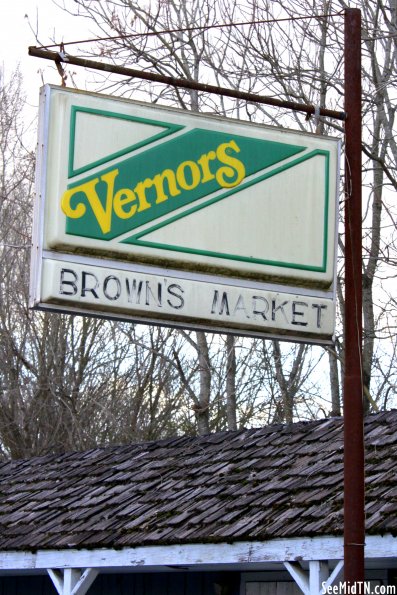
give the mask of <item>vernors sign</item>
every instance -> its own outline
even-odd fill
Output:
[[[31,283],[31,306],[52,309],[245,334],[275,336],[319,342],[331,342],[334,328],[334,293],[339,145],[337,140],[165,108],[99,95],[46,86],[42,89]]]
[[[62,196],[61,207],[68,220],[66,228],[68,233],[103,239],[113,238],[178,209],[222,188],[232,188],[238,186],[246,176],[245,164],[235,156],[241,151],[235,140],[218,144],[215,149],[196,157],[198,143],[197,134],[193,133],[188,139],[182,138],[180,142],[187,152],[193,153],[192,159],[175,163],[176,151],[173,144],[166,143],[153,154],[144,158],[137,156],[124,161],[116,167],[69,187]],[[131,177],[131,171],[143,172],[147,177],[138,181]],[[156,163],[162,164],[160,171],[156,171]],[[208,144],[212,139],[205,138]]]

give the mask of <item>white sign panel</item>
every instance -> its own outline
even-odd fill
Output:
[[[42,89],[38,165],[38,196],[35,214],[34,257],[32,263],[31,302],[34,307],[72,311],[199,328],[326,342],[332,339],[334,320],[334,293],[339,145],[337,140],[165,108],[109,97],[47,86]]]

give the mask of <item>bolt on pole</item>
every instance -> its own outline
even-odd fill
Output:
[[[345,40],[345,110],[346,114],[345,129],[345,361],[344,384],[344,577],[346,582],[351,584],[364,580],[365,503],[364,480],[363,384],[362,379],[362,179],[361,144],[362,136],[361,95],[361,11],[357,9],[346,9],[344,22]]]

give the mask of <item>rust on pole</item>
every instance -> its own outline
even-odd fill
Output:
[[[86,59],[55,52],[32,46],[28,48],[30,56],[51,60],[58,64],[62,63],[69,64],[120,75],[169,85],[175,87],[195,90],[247,101],[252,102],[259,103],[305,113],[311,115],[316,113],[316,107],[313,105],[308,105],[255,94],[217,86],[200,83],[195,81],[168,76],[158,74]],[[344,121],[345,117],[344,112],[321,108],[319,111],[319,115]]]
[[[362,193],[361,137],[362,133],[361,98],[361,11],[357,9],[346,9],[344,22],[345,40],[345,110],[346,114],[345,131],[345,359],[344,382],[344,573],[345,581],[351,584],[364,580],[365,504],[364,479],[363,387],[362,378]]]

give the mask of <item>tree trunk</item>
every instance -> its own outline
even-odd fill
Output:
[[[341,416],[340,401],[340,395],[339,372],[338,367],[337,356],[336,352],[333,348],[328,351],[329,365],[329,376],[330,380],[331,400],[331,416]]]
[[[236,402],[236,363],[235,342],[235,338],[231,335],[227,335],[226,338],[227,360],[226,385],[226,396],[227,422],[228,430],[232,431],[237,429]]]
[[[211,392],[211,375],[209,357],[209,351],[206,336],[204,332],[200,331],[196,333],[198,350],[199,372],[200,383],[199,396],[199,405],[195,407],[195,412],[199,434],[202,435],[210,433],[209,418],[210,390]]]

